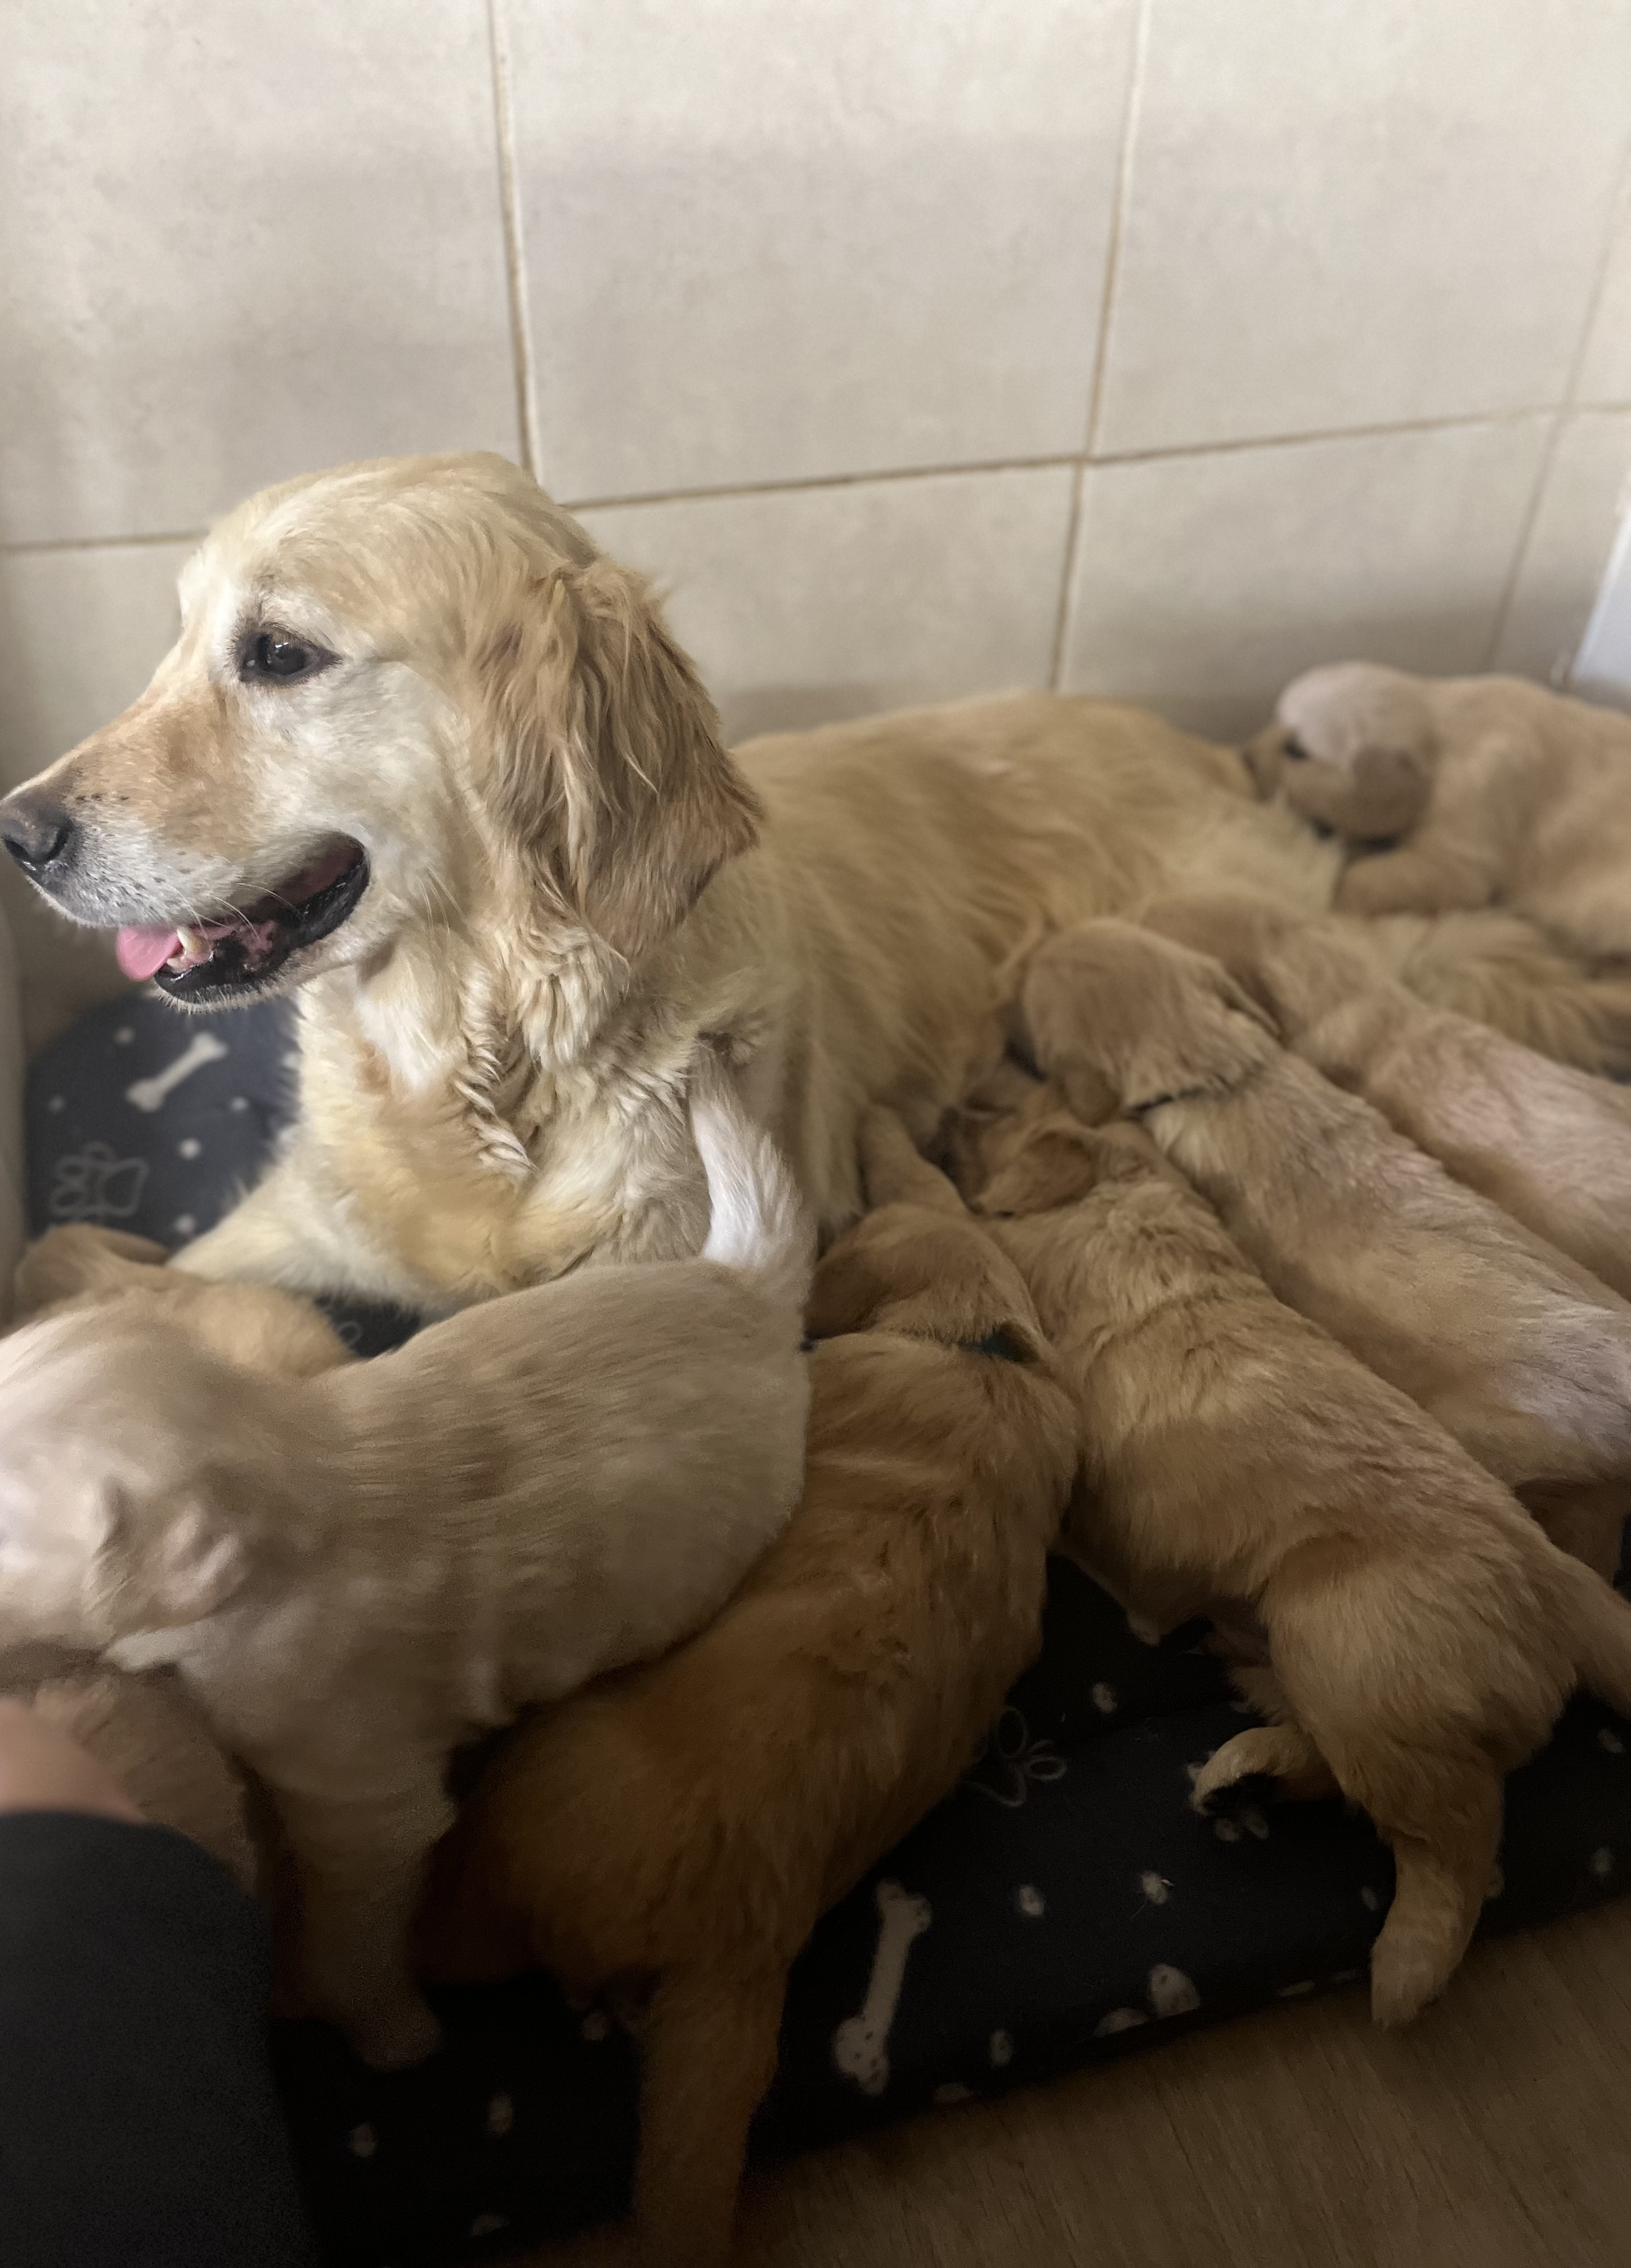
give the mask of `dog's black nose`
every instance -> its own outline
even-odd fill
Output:
[[[76,824],[64,806],[46,796],[36,793],[17,792],[0,802],[0,843],[22,868],[33,877],[41,878],[68,858],[77,833]]]

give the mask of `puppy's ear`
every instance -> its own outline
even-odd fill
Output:
[[[17,1269],[14,1284],[13,1319],[19,1321],[41,1308],[90,1292],[112,1293],[148,1278],[168,1258],[165,1248],[148,1240],[80,1223],[50,1230],[27,1248]]]
[[[806,1329],[812,1338],[827,1338],[866,1329],[885,1301],[895,1295],[895,1287],[883,1270],[873,1263],[868,1248],[852,1234],[841,1239],[816,1265],[806,1309]]]
[[[518,617],[498,632],[477,663],[486,687],[494,765],[491,790],[496,819],[513,834],[551,895],[626,960],[636,961],[680,924],[720,865],[756,843],[763,810],[720,742],[717,717],[688,659],[668,635],[643,579],[603,560],[533,580],[523,595]]]
[[[248,1575],[248,1555],[241,1535],[223,1517],[207,1488],[201,1485],[171,1502],[137,1506],[118,1491],[110,1502],[107,1536],[99,1560],[98,1574],[104,1606],[112,1626],[121,1631],[165,1629],[195,1622],[218,1610],[239,1591]]]
[[[1258,799],[1267,800],[1279,784],[1284,770],[1285,729],[1278,725],[1271,725],[1248,740],[1239,751]]]
[[[1034,1130],[1019,1151],[995,1171],[973,1205],[975,1212],[992,1217],[1022,1218],[1072,1204],[1089,1194],[1101,1176],[1095,1135],[1091,1129],[1058,1116]]]

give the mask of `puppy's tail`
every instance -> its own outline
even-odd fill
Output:
[[[746,1111],[725,1066],[710,1047],[700,1049],[690,1086],[693,1135],[704,1167],[710,1204],[710,1226],[701,1257],[722,1265],[758,1273],[802,1309],[814,1260],[815,1231],[788,1166],[770,1136]]]
[[[1565,1561],[1576,1596],[1576,1656],[1579,1678],[1591,1691],[1621,1714],[1631,1718],[1631,1607],[1598,1575],[1573,1558]]]

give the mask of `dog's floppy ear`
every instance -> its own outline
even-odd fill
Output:
[[[995,1171],[973,1205],[974,1212],[991,1217],[1022,1218],[1071,1204],[1088,1194],[1101,1177],[1096,1136],[1091,1129],[1061,1115],[1039,1126],[1026,1139],[1023,1147]]]
[[[106,1539],[98,1563],[99,1587],[111,1626],[121,1631],[160,1629],[186,1624],[216,1612],[239,1590],[248,1573],[248,1553],[240,1534],[221,1515],[205,1483],[172,1502],[136,1506],[121,1489],[110,1491]]]
[[[1265,728],[1243,745],[1240,752],[1245,768],[1259,800],[1270,799],[1279,784],[1284,769],[1286,731],[1276,723]]]
[[[721,743],[716,713],[687,659],[670,637],[642,578],[604,560],[533,579],[516,614],[481,654],[494,757],[492,792],[497,817],[517,837],[553,896],[624,959],[637,961],[680,923],[721,864],[756,843],[762,808]]]

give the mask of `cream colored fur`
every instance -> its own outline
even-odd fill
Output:
[[[435,1324],[398,1352],[302,1380],[261,1377],[207,1353],[180,1306],[70,1307],[0,1343],[0,1502],[8,1550],[0,1644],[52,1643],[173,1663],[226,1745],[253,1767],[273,1797],[299,1877],[302,1966],[312,2003],[379,2063],[410,2061],[434,2045],[437,2027],[406,1971],[406,1937],[425,1856],[452,1818],[442,1779],[454,1745],[610,1668],[657,1653],[709,1618],[785,1521],[801,1486],[808,1376],[799,1344],[812,1242],[785,1168],[745,1114],[727,1074],[705,1053],[693,1072],[692,1116],[714,1205],[704,1255],[692,1261],[587,1273]]]
[[[1123,1123],[1088,1130],[1048,1087],[987,1138],[995,1170],[975,1203],[1021,1270],[1078,1398],[1083,1482],[1068,1520],[1070,1545],[1129,1609],[1164,1627],[1241,1602],[1262,1618],[1282,1723],[1241,1734],[1214,1754],[1195,1786],[1199,1803],[1245,1776],[1270,1772],[1299,1796],[1329,1792],[1330,1779],[1369,1813],[1396,1855],[1397,1894],[1372,1955],[1372,2005],[1379,2021],[1405,2021],[1441,1991],[1466,1948],[1491,1878],[1502,1820],[1501,1777],[1541,1746],[1576,1679],[1585,1677],[1622,1708],[1631,1698],[1631,1612],[1600,1580],[1554,1549],[1510,1495],[1411,1403],[1275,1297],[1142,1129]]]
[[[384,460],[290,482],[251,500],[220,524],[182,577],[182,637],[137,702],[20,792],[54,798],[82,829],[72,872],[51,887],[63,911],[100,925],[226,917],[348,839],[366,850],[371,880],[351,918],[292,961],[279,982],[300,986],[301,1118],[282,1161],[229,1219],[181,1256],[187,1270],[450,1307],[560,1273],[586,1259],[672,1257],[696,1247],[704,1220],[701,1178],[685,1129],[684,1074],[700,1032],[727,1034],[824,1229],[856,1214],[855,1123],[868,1100],[895,1103],[922,1136],[993,1055],[1015,968],[1048,928],[1176,889],[1230,886],[1304,912],[1327,904],[1341,860],[1287,812],[1255,802],[1242,760],[1131,709],[1040,696],[983,701],[762,740],[727,757],[711,705],[638,578],[599,556],[582,529],[518,471],[494,456]],[[1520,970],[1508,956],[1486,986],[1484,1010],[1576,1060],[1631,1059],[1631,986],[1597,986],[1577,968]],[[298,684],[245,682],[245,642],[275,628],[333,659]],[[1429,967],[1429,983],[1483,985],[1473,937],[1469,970]]]
[[[1631,1297],[1631,1091],[1554,1062],[1480,1022],[1429,1005],[1400,985],[1379,979],[1332,924],[1302,923],[1248,900],[1211,897],[1167,902],[1144,910],[1142,924],[1219,961],[1274,1017],[1284,1043],[1332,1082],[1370,1101],[1400,1133],[1624,1297]]]
[[[1022,1010],[1036,1058],[1090,1119],[1118,1111],[1140,1118],[1164,1152],[1206,1199],[1272,1289],[1439,1419],[1482,1465],[1512,1487],[1620,1489],[1631,1479],[1631,1306],[1396,1134],[1365,1101],[1341,1091],[1279,1045],[1266,1014],[1216,961],[1126,923],[1100,921],[1051,941],[1025,980]]]
[[[1341,876],[1336,903],[1353,913],[1433,912],[1505,904],[1591,955],[1631,954],[1631,718],[1511,677],[1426,680],[1359,662],[1317,669],[1295,681],[1281,696],[1274,724],[1250,746],[1246,759],[1262,787],[1353,843],[1382,838],[1397,844],[1355,859]]]

